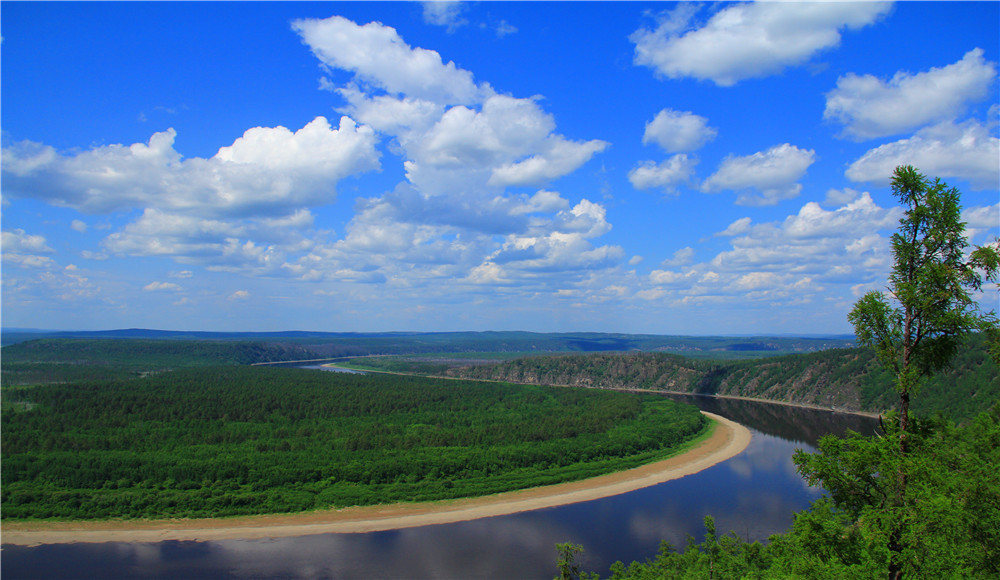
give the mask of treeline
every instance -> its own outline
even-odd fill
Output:
[[[588,477],[639,465],[669,453],[706,430],[709,423],[695,408],[654,397],[607,392],[394,376],[367,376],[292,369],[229,366],[186,369],[130,380],[45,385],[20,390],[20,405],[7,405],[2,417],[2,518],[139,518],[201,517],[278,512],[479,495]]]
[[[881,412],[890,407],[895,398],[892,375],[878,364],[872,350],[853,348],[774,357],[756,360],[722,361],[699,360],[659,353],[603,353],[588,355],[560,355],[531,357],[494,364],[452,368],[447,371],[449,375],[472,379],[495,380],[534,384],[548,384],[606,388],[644,389],[755,398],[855,411]],[[967,421],[1000,399],[1000,370],[989,356],[983,336],[974,335],[957,355],[950,366],[921,385],[920,397],[914,400],[913,411],[923,415],[942,413],[958,421]]]
[[[796,352],[808,352],[854,345],[852,337],[811,338],[807,337],[766,337],[674,336],[584,332],[576,333],[539,333],[511,331],[421,333],[417,332],[355,333],[291,332],[255,332],[243,333],[164,331],[137,329],[104,331],[57,332],[19,331],[3,331],[0,337],[4,346],[26,341],[45,338],[57,339],[134,340],[241,342],[288,344],[309,349],[323,357],[357,356],[370,355],[490,352],[585,352],[608,351],[665,351],[694,356],[710,356],[716,358],[767,356]]]
[[[316,357],[308,348],[290,344],[195,340],[105,339],[41,339],[3,347],[0,368],[4,385],[23,385],[94,380],[125,379],[178,368],[217,365],[244,365],[267,361],[298,360]]]

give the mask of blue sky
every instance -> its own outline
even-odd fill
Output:
[[[846,313],[864,291],[884,286],[891,259],[887,242],[901,215],[887,183],[894,166],[908,163],[961,189],[970,240],[983,245],[1000,235],[1000,141],[998,137],[998,2],[674,4],[633,2],[319,3],[72,3],[2,2],[2,324],[6,327],[76,329],[145,328],[248,331],[517,330],[688,334],[847,333]],[[995,286],[980,297],[988,308],[998,304]]]

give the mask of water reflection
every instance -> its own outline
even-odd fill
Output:
[[[641,490],[601,500],[467,522],[368,534],[329,534],[270,540],[237,540],[205,542],[119,543],[40,546],[31,548],[4,546],[0,563],[3,580],[29,578],[550,578],[555,574],[555,543],[568,541],[585,545],[583,567],[606,574],[613,561],[645,560],[655,554],[662,539],[682,548],[689,534],[700,540],[704,534],[703,517],[708,514],[715,516],[718,530],[732,530],[748,540],[763,539],[790,526],[793,512],[806,508],[821,492],[806,486],[790,460],[795,448],[809,449],[822,434],[850,429],[862,432],[873,430],[875,421],[841,414],[742,401],[696,397],[699,406],[747,425],[755,434],[745,453],[697,474]]]
[[[666,395],[670,398],[693,403],[703,410],[718,414],[757,430],[786,440],[800,442],[815,447],[820,437],[827,434],[842,436],[849,430],[866,435],[873,434],[878,424],[877,419],[834,411],[805,409],[788,405],[755,402],[737,399],[729,399],[710,396]]]

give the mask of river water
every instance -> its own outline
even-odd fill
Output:
[[[795,449],[813,450],[818,438],[827,433],[842,434],[849,429],[870,435],[877,421],[858,416],[765,403],[700,397],[676,397],[750,427],[754,438],[743,454],[696,474],[618,496],[588,502],[472,521],[384,532],[357,534],[327,534],[268,540],[182,541],[52,545],[32,547],[3,546],[0,573],[4,580],[36,578],[265,578],[269,579],[328,578],[552,578],[556,571],[556,542],[581,543],[586,551],[579,559],[583,569],[607,575],[612,562],[653,558],[663,539],[682,549],[689,534],[701,540],[704,534],[703,518],[714,515],[719,532],[731,530],[752,542],[789,528],[793,514],[820,496],[820,490],[808,487],[797,473],[791,459]]]

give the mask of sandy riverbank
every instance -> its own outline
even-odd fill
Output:
[[[681,455],[634,469],[580,481],[480,497],[435,502],[362,507],[294,514],[194,520],[4,523],[0,529],[0,540],[3,544],[24,545],[87,542],[153,542],[169,540],[195,541],[287,537],[327,533],[360,533],[456,522],[509,514],[603,498],[654,485],[698,472],[739,454],[749,444],[751,436],[747,428],[714,414],[705,413],[717,422],[714,434],[696,447]]]

